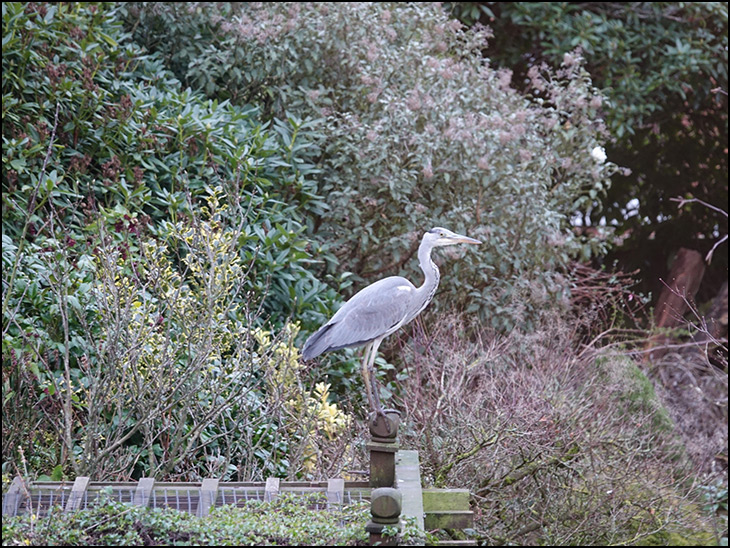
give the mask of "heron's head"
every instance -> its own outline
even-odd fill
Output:
[[[462,243],[473,244],[480,244],[480,241],[472,238],[455,233],[447,229],[440,227],[435,227],[424,234],[423,241],[429,243],[432,247],[453,245]]]

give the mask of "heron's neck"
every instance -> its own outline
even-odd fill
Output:
[[[417,290],[421,304],[417,313],[421,312],[433,298],[437,289],[439,283],[440,277],[439,269],[431,258],[432,246],[422,242],[418,252],[419,264],[424,274],[424,282]]]

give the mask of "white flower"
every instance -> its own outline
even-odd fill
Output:
[[[607,156],[604,148],[599,146],[595,146],[591,152],[591,156],[599,163],[603,163],[607,160]]]

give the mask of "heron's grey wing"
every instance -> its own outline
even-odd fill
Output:
[[[379,281],[363,289],[346,302],[331,319],[307,340],[302,350],[302,355],[305,360],[311,359],[324,352],[350,347],[363,345],[375,339],[386,336],[399,328],[407,319],[415,294],[415,287],[403,277],[390,277]]]

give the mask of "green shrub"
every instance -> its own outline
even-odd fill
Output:
[[[30,232],[41,232],[51,206],[76,242],[86,236],[76,231],[89,223],[89,213],[101,208],[138,218],[122,228],[139,231],[162,219],[175,220],[186,213],[192,198],[205,194],[206,188],[222,186],[227,199],[246,208],[246,237],[241,246],[256,265],[251,284],[258,294],[271,289],[270,311],[280,319],[292,313],[292,302],[296,302],[298,316],[312,309],[322,312],[328,310],[322,287],[305,266],[309,256],[301,236],[307,218],[322,212],[326,206],[317,194],[312,149],[311,125],[291,117],[261,125],[255,108],[210,100],[180,86],[158,57],[146,55],[123,34],[115,10],[107,4],[26,5],[6,2],[3,9],[5,42],[3,50],[3,205],[4,233],[17,241],[28,219]]]
[[[49,354],[46,349],[54,333],[39,333],[37,337],[18,337],[28,350],[13,381],[28,391],[24,370],[33,371],[43,418],[39,425],[55,434],[60,453],[60,463],[75,474],[95,477],[218,477],[242,480],[321,474],[325,468],[340,470],[348,461],[343,457],[350,439],[348,416],[327,401],[326,389],[319,397],[308,394],[318,378],[302,368],[293,341],[299,329],[288,324],[274,336],[260,329],[261,299],[246,287],[252,263],[245,262],[238,249],[244,235],[244,222],[232,228],[225,216],[235,217],[214,192],[184,220],[159,224],[155,237],[144,236],[136,245],[120,246],[105,230],[108,219],[99,217],[97,244],[91,257],[82,257],[84,268],[70,268],[72,257],[67,249],[56,250],[46,265],[49,305],[58,314],[60,343]],[[18,404],[16,395],[9,392],[3,410],[11,420]],[[26,435],[17,420],[6,424],[12,439]],[[83,278],[84,291],[71,292],[75,279]],[[85,299],[76,304],[76,293]]]
[[[588,211],[586,222],[595,225],[603,219],[622,235],[620,245],[602,261],[605,265],[617,264],[623,272],[640,271],[638,291],[658,296],[664,287],[658,277],[666,272],[668,259],[677,248],[697,249],[703,256],[714,249],[712,260],[708,261],[697,299],[701,302],[716,296],[727,277],[727,248],[722,242],[727,233],[728,173],[728,4],[724,2],[641,2],[621,4],[584,2],[451,2],[447,9],[470,24],[479,19],[492,27],[494,35],[486,52],[494,66],[514,69],[516,86],[530,84],[526,76],[533,66],[558,65],[567,53],[581,47],[594,85],[603,90],[608,98],[601,111],[613,138],[607,149],[609,159],[631,168],[614,177],[603,208]],[[690,201],[678,210],[676,197],[699,199],[713,209]]]
[[[89,472],[100,480],[108,474],[169,473],[184,457],[199,474],[208,464],[203,448],[220,450],[204,419],[216,396],[212,377],[202,376],[181,388],[170,375],[187,362],[203,367],[202,356],[216,352],[219,367],[232,366],[231,339],[237,337],[240,352],[266,354],[270,349],[255,349],[251,334],[265,326],[282,332],[275,340],[291,336],[283,327],[292,316],[310,329],[331,314],[336,294],[311,272],[312,254],[304,234],[308,220],[326,207],[316,190],[313,140],[320,140],[309,123],[292,116],[260,122],[256,108],[208,99],[180,85],[157,55],[148,55],[124,34],[115,6],[109,3],[22,4],[4,2],[3,7],[3,389],[3,462],[19,461],[18,447],[23,447],[32,470],[49,472],[60,464],[68,472]],[[179,395],[197,386],[199,398],[188,414],[175,410],[179,434],[201,441],[189,456],[173,456],[161,466],[160,431],[175,406],[145,415],[143,402],[155,399],[153,385],[132,391],[129,379],[120,387],[117,377],[150,365],[149,357],[165,349],[167,371],[157,370],[152,378],[167,374],[169,393],[158,387],[163,396],[179,402]],[[237,473],[260,475],[263,461],[273,474],[287,474],[291,449],[278,437],[258,453],[259,465],[244,465]],[[177,300],[154,293],[152,271],[161,255],[170,263],[167,278],[178,275]],[[238,265],[232,279],[215,279],[205,288],[189,260]],[[226,245],[191,246],[181,234],[205,226],[216,224]],[[221,291],[235,287],[222,309],[205,308],[221,294],[183,308],[183,297],[203,296],[214,282]],[[219,331],[207,330],[208,339],[184,338],[180,330],[192,328],[207,315]],[[215,219],[208,208],[210,195],[216,195]],[[267,463],[265,459],[275,445],[277,457]],[[139,396],[140,407],[124,406]]]
[[[242,507],[226,506],[214,509],[208,518],[199,518],[184,512],[168,509],[147,509],[110,501],[101,501],[95,506],[73,513],[64,513],[59,509],[50,516],[42,518],[25,515],[18,517],[3,519],[2,534],[3,545],[19,544],[35,546],[134,546],[151,545],[244,546],[277,545],[320,546],[358,545],[366,540],[365,525],[368,515],[368,504],[363,502],[345,506],[339,511],[322,510],[323,502],[320,496],[293,496],[284,494],[270,503],[251,501]]]
[[[128,22],[141,42],[164,54],[182,80],[213,95],[243,102],[256,99],[269,117],[296,111],[301,118],[318,117],[326,140],[322,142],[320,192],[327,196],[328,209],[317,215],[311,232],[324,249],[335,251],[341,269],[353,271],[359,284],[398,271],[414,275],[412,258],[423,231],[440,224],[485,240],[485,245],[450,266],[439,301],[480,313],[483,319],[502,329],[518,324],[529,324],[540,308],[562,304],[570,288],[563,272],[571,260],[587,258],[604,250],[608,240],[577,235],[569,221],[573,214],[597,209],[616,167],[597,153],[607,138],[599,110],[604,99],[592,85],[578,55],[566,56],[560,70],[534,70],[529,95],[522,95],[510,87],[510,72],[493,70],[481,54],[489,34],[484,30],[466,31],[432,3],[274,3],[213,6],[176,3],[142,4],[128,7]]]

